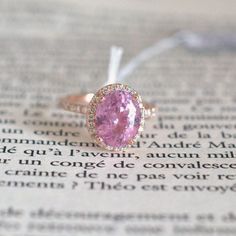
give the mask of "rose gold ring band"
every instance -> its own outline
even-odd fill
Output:
[[[78,113],[82,114],[86,114],[87,112],[88,105],[92,98],[94,94],[92,93],[87,93],[89,94],[79,95],[70,95],[65,97],[60,100],[60,106],[64,109],[69,111]],[[145,119],[147,119],[155,116],[156,114],[156,109],[154,105],[149,103],[143,102],[143,105],[145,109]]]

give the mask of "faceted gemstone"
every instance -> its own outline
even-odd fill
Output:
[[[141,120],[141,110],[137,101],[130,92],[122,90],[116,90],[107,94],[97,106],[96,110],[95,119],[95,124],[96,134],[102,139],[105,144],[114,148],[120,148],[124,147],[135,137],[138,132],[140,126]]]

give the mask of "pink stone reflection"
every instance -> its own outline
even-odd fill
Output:
[[[96,111],[95,122],[96,132],[98,136],[102,138],[105,144],[117,148],[121,148],[125,146],[135,137],[138,132],[140,126],[141,118],[141,111],[137,102],[128,91],[117,90],[112,92],[105,96],[101,102],[97,107]]]

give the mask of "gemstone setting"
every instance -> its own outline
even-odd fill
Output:
[[[111,84],[113,85],[108,85],[100,89],[93,97],[88,106],[87,117],[87,124],[88,130],[92,137],[98,144],[106,149],[116,151],[122,150],[128,147],[134,143],[137,139],[139,135],[143,130],[144,122],[144,116],[145,110],[140,96],[137,92],[126,85],[120,84]]]

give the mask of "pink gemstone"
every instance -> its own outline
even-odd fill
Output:
[[[102,139],[105,144],[114,148],[121,148],[126,146],[137,134],[140,126],[141,120],[141,110],[137,101],[130,92],[121,90],[115,90],[106,95],[96,109],[95,122],[96,134]]]

